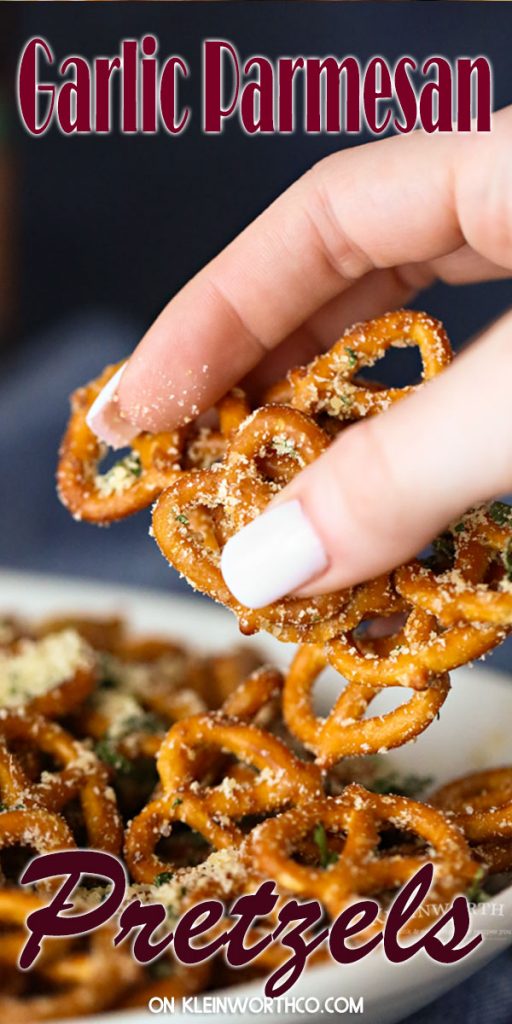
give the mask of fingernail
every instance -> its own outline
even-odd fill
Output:
[[[140,431],[121,416],[116,398],[116,394],[120,379],[128,364],[124,363],[103,388],[91,406],[86,417],[86,423],[95,435],[103,442],[115,449],[125,447],[137,436]]]
[[[294,591],[327,568],[328,558],[321,540],[304,512],[298,499],[280,504],[259,516],[235,535],[229,539],[223,550],[221,561],[221,569],[225,582],[237,600],[249,608],[262,607]]]

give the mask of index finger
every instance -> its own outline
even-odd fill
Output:
[[[257,364],[260,359],[326,303],[372,269],[427,262],[452,253],[467,242],[477,252],[500,266],[512,266],[512,242],[501,226],[512,197],[506,142],[512,125],[512,107],[495,116],[492,134],[427,136],[419,133],[376,142],[328,157],[300,179],[187,284],[165,307],[131,356],[117,390],[121,415],[142,430],[166,430],[207,408]]]

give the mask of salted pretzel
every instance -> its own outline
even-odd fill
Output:
[[[480,657],[493,648],[505,638],[505,630],[499,625],[461,623],[442,628],[435,616],[411,604],[405,614],[405,622],[389,635],[375,638],[364,632],[358,633],[351,630],[338,636],[326,645],[327,656],[332,666],[349,681],[376,686],[401,685],[420,690],[429,686],[431,679]]]
[[[81,709],[80,726],[82,731],[100,741],[107,739],[111,750],[117,749],[123,759],[133,759],[142,756],[154,758],[157,754],[168,727],[175,722],[207,710],[206,697],[210,708],[218,708],[220,695],[227,693],[221,710],[228,716],[251,722],[263,711],[266,721],[282,690],[283,678],[280,672],[267,666],[255,668],[261,661],[255,651],[239,649],[231,653],[200,660],[192,667],[193,679],[189,678],[189,665],[184,670],[184,676],[180,686],[178,679],[173,682],[164,674],[160,677],[157,663],[155,672],[148,673],[147,686],[136,689],[136,698],[120,690],[98,690],[90,701]]]
[[[181,821],[197,831],[217,850],[239,844],[244,836],[235,822],[246,816],[272,812],[310,795],[320,792],[321,785],[318,771],[298,759],[281,740],[252,725],[229,719],[216,712],[175,723],[158,751],[157,766],[164,795],[147,805],[131,823],[126,834],[125,856],[135,880],[149,882],[170,867],[155,855],[154,850],[159,835],[170,833],[172,822]],[[200,786],[201,776],[210,763],[209,752],[213,749],[222,754],[230,754],[256,770],[251,781],[239,783],[233,778],[228,785]]]
[[[232,392],[219,404],[219,432],[223,441],[223,458],[208,469],[196,469],[206,462],[196,457],[188,474],[186,450],[190,440],[187,433],[174,436],[171,471],[167,480],[157,473],[152,490],[152,467],[139,451],[140,479],[119,485],[115,494],[104,495],[114,478],[108,473],[103,483],[97,472],[100,450],[85,422],[86,412],[98,391],[117,368],[110,368],[102,378],[76,393],[68,435],[88,433],[88,452],[78,454],[86,489],[94,506],[91,517],[103,521],[130,513],[129,503],[140,508],[140,490],[144,491],[146,505],[169,484],[153,513],[153,533],[164,556],[198,589],[231,608],[238,616],[242,631],[248,634],[264,627],[286,642],[324,642],[349,627],[340,617],[353,593],[349,590],[307,599],[289,597],[255,612],[240,605],[226,587],[219,566],[219,555],[227,539],[266,509],[270,499],[302,469],[324,452],[332,439],[332,428],[325,432],[309,414],[325,413],[327,390],[334,388],[336,409],[327,409],[341,421],[347,418],[337,391],[342,384],[344,400],[349,388],[358,416],[380,410],[412,389],[383,389],[352,382],[356,371],[375,362],[391,346],[419,345],[423,363],[423,379],[429,379],[446,367],[452,353],[442,326],[421,312],[399,311],[355,327],[328,353],[290,375],[290,404],[268,404],[249,416],[245,396],[239,391]],[[76,464],[66,471],[66,457],[71,443],[65,440],[59,473],[60,491],[67,504],[66,483],[76,484]],[[143,435],[132,444],[137,455],[137,444],[158,445],[158,437]],[[91,487],[103,489],[98,513],[98,494],[89,494]],[[79,514],[88,517],[81,494]],[[192,425],[196,447],[198,442],[197,425]]]
[[[97,379],[77,389],[71,397],[71,416],[60,449],[57,476],[58,493],[62,502],[76,518],[100,523],[122,518],[149,505],[172,480],[179,465],[183,442],[182,431],[154,435],[142,433],[131,443],[131,453],[106,474],[100,475],[99,467],[106,450],[86,424],[86,415],[100,392],[117,371],[121,364],[108,366]]]
[[[192,465],[208,465],[222,454],[226,443],[222,430],[214,431],[207,429],[195,433],[192,439],[190,427],[179,428],[174,431],[154,434],[142,432],[130,443],[130,452],[102,475],[99,466],[107,451],[86,424],[87,413],[100,392],[117,371],[121,363],[106,368],[97,379],[77,389],[71,397],[71,415],[60,449],[57,473],[57,486],[60,499],[75,518],[102,524],[124,518],[150,505],[173,480],[182,468]],[[241,392],[232,397],[228,395],[226,410],[220,421],[229,431],[248,413],[248,407]]]
[[[453,816],[457,824],[471,842],[484,843],[507,839],[512,840],[512,767],[502,767],[488,769],[463,776],[447,784],[436,791],[429,797],[429,802]]]
[[[110,786],[107,769],[92,751],[77,741],[59,725],[41,716],[2,708],[0,712],[0,789],[3,800],[9,808],[20,805],[32,813],[41,808],[41,821],[46,811],[55,814],[64,810],[74,799],[79,798],[89,841],[92,847],[114,853],[119,853],[122,840],[122,827],[118,812],[114,793]],[[52,759],[61,770],[45,771],[38,782],[29,780],[16,756],[11,753],[10,746],[13,742],[29,744]]]
[[[358,378],[360,371],[374,365],[390,347],[419,347],[422,361],[422,381],[428,381],[444,370],[450,363],[452,356],[451,346],[441,323],[424,313],[408,310],[399,310],[349,328],[329,351],[316,357],[310,364],[292,371],[288,374],[289,401],[292,406],[313,415],[325,413],[341,421],[358,419],[381,412],[397,401],[414,391],[416,387],[390,388],[377,388]]]
[[[124,641],[117,649],[116,656],[120,663],[115,674],[121,676],[121,689],[123,674],[128,674],[128,686],[145,708],[160,716],[170,725],[177,719],[183,717],[188,693],[195,695],[196,702],[201,700],[204,710],[218,708],[239,683],[261,664],[261,657],[258,651],[240,646],[228,651],[202,657],[180,644],[156,637],[140,640]],[[196,706],[188,714],[197,713],[200,709]],[[141,670],[137,679],[137,665]]]
[[[0,652],[5,653],[9,652],[17,641],[26,635],[26,628],[19,618],[15,616],[7,614],[0,614]]]
[[[347,683],[327,717],[318,717],[313,710],[312,699],[314,685],[328,663],[327,655],[321,646],[304,645],[297,651],[286,677],[283,695],[283,710],[284,718],[290,732],[315,754],[317,763],[324,769],[330,767],[344,757],[374,754],[400,746],[422,733],[436,717],[448,695],[450,687],[449,678],[446,674],[434,677],[427,688],[413,693],[408,701],[391,711],[368,718],[364,717],[368,708],[381,691],[382,687],[352,680]]]
[[[14,847],[29,848],[39,854],[43,854],[72,848],[76,845],[72,833],[63,818],[58,814],[33,805],[28,808],[18,808],[8,809],[0,812],[0,851]],[[42,883],[40,888],[51,888],[52,883]]]
[[[262,627],[276,633],[280,639],[290,641],[312,641],[318,636],[331,636],[339,630],[339,617],[351,594],[349,590],[307,599],[289,597],[257,611],[251,611],[236,601],[224,582],[219,565],[220,552],[228,537],[261,513],[272,497],[300,470],[320,455],[329,443],[327,435],[310,419],[296,410],[276,405],[260,409],[247,418],[233,437],[223,461],[209,470],[182,474],[160,498],[153,511],[153,534],[164,556],[198,589],[231,608],[238,617],[242,632],[251,633]]]
[[[497,840],[493,839],[484,843],[472,845],[473,852],[476,857],[481,860],[489,874],[507,874],[512,871],[512,839],[504,840]]]
[[[442,538],[441,566],[433,566],[417,560],[398,569],[396,573],[396,584],[399,591],[406,599],[434,615],[446,626],[462,622],[512,625],[512,507],[498,501],[472,510],[451,526]]]
[[[333,638],[328,617],[316,624],[322,642],[301,646],[285,679],[249,649],[206,657],[159,636],[132,637],[119,620],[97,623],[69,618],[33,628],[23,625],[7,649],[8,655],[54,631],[74,630],[92,644],[98,673],[91,694],[83,690],[65,713],[67,730],[35,711],[30,703],[0,709],[0,851],[0,964],[2,968],[0,1007],[8,1020],[33,1020],[143,1005],[154,996],[180,997],[241,979],[215,962],[184,972],[167,953],[153,969],[136,966],[128,949],[112,950],[110,938],[48,941],[29,979],[16,970],[24,914],[38,905],[41,896],[12,889],[27,846],[39,852],[70,848],[87,833],[86,843],[118,853],[120,837],[119,807],[127,826],[124,859],[136,883],[127,897],[162,902],[171,920],[204,899],[220,899],[227,907],[235,897],[255,891],[262,879],[275,878],[281,906],[291,895],[318,898],[332,917],[359,896],[376,896],[382,907],[374,929],[383,925],[389,896],[430,859],[435,865],[435,884],[425,907],[405,929],[423,928],[457,892],[478,900],[482,876],[512,868],[512,835],[508,822],[512,793],[510,768],[472,776],[472,794],[460,791],[460,781],[443,788],[435,809],[401,797],[377,795],[348,782],[355,770],[346,763],[334,798],[330,771],[342,758],[379,752],[418,736],[437,713],[449,691],[448,675],[438,672],[444,639],[449,664],[457,657],[456,637],[466,655],[483,636],[506,631],[500,624],[457,621],[447,627],[396,588],[393,573],[349,590],[336,614],[339,633]],[[319,674],[343,648],[343,641],[350,641],[349,681],[326,719],[315,716],[312,692]],[[258,487],[288,479],[294,457],[271,451],[270,444],[257,452],[251,501],[258,502]],[[246,515],[245,482],[232,480],[229,489],[238,511],[208,513],[210,534],[221,546],[239,514]],[[413,689],[409,701],[389,714],[364,717],[384,686],[395,684]],[[88,743],[105,738],[130,762],[128,770],[103,765]],[[252,976],[278,968],[287,958],[286,949],[271,944],[251,966]],[[369,683],[363,672],[367,665],[369,675],[382,670],[385,683]],[[247,935],[249,946],[263,937],[269,923]],[[136,778],[140,762],[150,770],[147,780]],[[238,453],[248,458],[250,433]],[[498,578],[494,565],[486,574],[486,584]],[[155,732],[145,731],[144,719],[154,718]],[[319,948],[312,962],[322,962],[328,954]],[[83,807],[80,821],[75,817],[77,799]],[[190,714],[199,706],[221,709]],[[108,785],[112,776],[119,805]],[[160,781],[153,791],[155,763]],[[228,456],[214,473],[223,474]],[[229,416],[239,416],[235,400]],[[81,743],[70,731],[88,739]]]
[[[413,919],[413,927],[422,927],[432,905],[441,899],[447,901],[470,885],[479,869],[461,832],[437,810],[404,797],[376,795],[355,784],[350,784],[341,796],[310,801],[267,820],[253,829],[248,840],[248,857],[265,877],[273,878],[283,890],[301,897],[319,899],[333,918],[357,896],[377,895],[400,887],[426,863],[433,859],[431,850],[435,851],[435,882],[427,901],[429,905]],[[414,853],[383,852],[379,849],[380,831],[390,825],[401,833],[414,833],[427,848]],[[320,826],[324,846],[319,851],[323,864],[314,865],[299,863],[293,856],[303,841]],[[330,836],[344,836],[343,848],[330,846]]]
[[[11,888],[0,888],[0,963],[3,969],[9,968],[16,969],[18,963],[18,959],[26,937],[24,927],[28,914],[40,908],[43,904],[43,898],[34,892]],[[46,955],[48,951],[47,943],[41,951],[41,956]]]
[[[4,983],[0,997],[0,1015],[11,1024],[24,1024],[92,1014],[107,1010],[120,1002],[143,977],[143,971],[127,949],[113,947],[113,930],[103,928],[92,933],[84,943],[56,940],[47,943],[33,970],[26,974],[15,970],[16,982],[11,993]],[[0,891],[0,924],[5,920],[4,902]]]
[[[160,637],[147,637],[119,643],[114,656],[104,659],[104,671],[109,685],[107,689],[100,686],[79,712],[77,726],[81,732],[100,741],[106,740],[111,759],[116,760],[114,750],[118,750],[124,762],[142,756],[152,758],[156,755],[167,730],[174,722],[209,709],[217,709],[226,698],[229,715],[229,696],[234,695],[242,679],[247,689],[237,697],[237,716],[250,720],[259,708],[268,703],[264,695],[268,686],[274,691],[281,680],[280,672],[269,668],[256,672],[262,658],[256,650],[239,647],[227,652],[204,657],[193,654],[183,646]],[[252,704],[243,711],[242,701],[252,699]]]
[[[334,635],[339,627],[337,617],[348,595],[335,594],[311,599],[287,598],[258,610],[249,610],[235,599],[224,582],[220,568],[220,552],[223,541],[218,539],[209,514],[223,508],[223,492],[218,489],[218,474],[213,471],[184,474],[160,497],[153,510],[153,533],[163,555],[196,588],[232,610],[238,618],[241,631],[248,636],[263,627],[285,641],[294,642],[312,640],[317,633]],[[192,523],[191,512],[202,512],[203,523],[199,524],[197,519]]]
[[[6,651],[0,651],[0,689],[3,705],[18,706],[52,717],[61,717],[73,710],[92,692],[97,680],[96,657],[91,647],[73,630],[67,629],[53,632],[39,639],[21,638]]]
[[[284,679],[281,672],[269,666],[265,665],[256,669],[231,692],[227,696],[222,706],[222,715],[247,722],[254,721],[262,711],[270,705],[276,698],[280,697],[284,683]]]
[[[125,640],[125,624],[123,619],[117,615],[110,615],[102,617],[79,615],[52,615],[41,620],[32,628],[36,638],[43,638],[51,634],[60,632],[64,630],[72,630],[77,633],[97,652],[109,652],[114,653]]]
[[[241,645],[225,653],[212,654],[206,658],[204,687],[202,691],[203,697],[209,709],[214,710],[221,708],[231,695],[235,694],[239,686],[261,667],[263,659],[260,650]]]

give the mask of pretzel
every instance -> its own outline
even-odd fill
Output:
[[[51,944],[54,950],[51,959],[43,953],[31,973],[24,975],[17,971],[17,986],[12,994],[4,991],[0,996],[0,1013],[9,1024],[24,1024],[41,1021],[51,1021],[72,1016],[85,1016],[111,1008],[129,991],[142,975],[142,969],[133,959],[129,951],[112,946],[113,934],[109,929],[99,929],[87,938],[87,948],[80,948],[79,943],[63,944],[62,940],[53,940]]]
[[[426,563],[417,560],[397,570],[396,579],[398,590],[409,601],[435,615],[446,627],[464,621],[475,623],[491,623],[499,626],[512,625],[512,507],[498,502],[472,510],[451,526],[442,538],[444,559],[449,565],[441,565],[437,572]]]
[[[508,873],[512,871],[512,840],[496,840],[492,839],[484,843],[473,845],[472,848],[474,853],[483,863],[489,874],[497,874]]]
[[[240,844],[243,835],[234,822],[248,815],[270,812],[320,791],[320,776],[312,765],[306,765],[293,755],[283,742],[253,725],[231,720],[216,712],[178,722],[171,728],[158,753],[157,765],[164,795],[147,805],[131,823],[126,834],[125,856],[134,878],[147,883],[170,868],[154,854],[154,847],[163,829],[169,835],[172,822],[181,821],[199,832],[217,849]],[[200,778],[209,761],[200,755],[213,749],[223,754],[229,753],[258,770],[249,783],[200,787]]]
[[[0,712],[0,785],[3,799],[11,806],[19,804],[30,809],[35,808],[54,813],[60,812],[78,796],[91,847],[114,853],[119,853],[122,839],[122,829],[114,794],[110,786],[107,770],[93,752],[78,742],[58,724],[37,715],[13,711],[3,708]],[[8,745],[13,742],[31,743],[37,750],[51,757],[62,770],[45,773],[39,782],[31,782],[25,775],[17,759],[9,752]]]
[[[312,707],[312,691],[317,678],[328,663],[327,655],[321,647],[306,644],[297,651],[286,678],[283,696],[283,712],[285,721],[291,733],[316,755],[316,761],[324,769],[330,767],[343,757],[374,754],[400,746],[422,733],[439,713],[451,687],[447,674],[433,678],[428,688],[413,693],[408,701],[388,713],[369,718],[363,717],[373,699],[378,696],[382,688],[353,680],[347,683],[327,717],[316,717]]]
[[[22,706],[27,709],[51,717],[62,717],[71,711],[87,697],[94,687],[97,679],[96,660],[94,653],[87,643],[73,630],[66,629],[45,636],[38,640],[22,637],[6,651],[0,651],[0,685],[4,704],[8,706]]]
[[[222,714],[227,717],[248,722],[254,720],[260,713],[265,708],[281,695],[284,679],[281,672],[268,666],[263,666],[256,669],[227,696],[222,707]]]
[[[283,640],[291,642],[311,639],[318,633],[331,635],[339,629],[336,615],[345,599],[337,594],[312,599],[287,598],[258,610],[249,610],[235,599],[224,582],[219,565],[221,545],[216,537],[211,515],[223,507],[223,496],[218,487],[218,475],[213,471],[184,474],[160,498],[153,509],[153,534],[165,558],[197,589],[230,608],[236,614],[242,633],[249,635],[264,627]],[[190,513],[200,509],[207,521],[197,530]],[[205,540],[213,541],[215,547],[208,547]]]
[[[248,857],[265,877],[273,877],[282,889],[300,897],[319,899],[332,917],[336,917],[347,903],[357,896],[378,895],[401,886],[432,858],[431,847],[435,852],[435,882],[427,901],[429,905],[417,914],[411,923],[414,930],[424,925],[430,916],[428,912],[441,898],[446,902],[474,881],[478,867],[461,832],[439,812],[428,806],[401,796],[382,796],[369,792],[357,784],[350,784],[341,796],[311,801],[267,820],[253,829],[248,841]],[[380,852],[379,847],[380,830],[389,824],[400,832],[415,833],[428,848],[414,853]],[[319,825],[323,828],[326,847],[323,851],[324,867],[298,863],[292,856],[299,846]],[[344,846],[331,857],[328,845],[328,836],[345,836]]]
[[[373,638],[365,634],[357,635],[351,629],[328,643],[326,649],[329,661],[340,674],[351,681],[372,686],[402,685],[419,690],[429,686],[431,679],[481,656],[502,641],[506,634],[501,626],[464,623],[456,624],[443,629],[434,616],[413,605],[406,614],[406,621],[399,629],[388,636]]]
[[[106,616],[101,618],[78,615],[52,615],[39,621],[34,630],[36,638],[43,638],[51,634],[60,632],[64,630],[72,630],[77,633],[93,648],[98,652],[115,652],[124,640],[125,636],[125,625],[123,619],[116,615]]]
[[[86,424],[86,415],[100,392],[117,371],[121,364],[108,366],[97,379],[78,389],[71,397],[71,416],[60,448],[57,481],[59,497],[75,518],[101,523],[123,518],[149,505],[173,478],[177,470],[182,449],[182,431],[155,435],[141,434],[132,442],[130,455],[121,461],[116,468],[103,476],[99,475],[99,466],[106,450]]]
[[[316,415],[323,412],[339,420],[355,420],[381,412],[392,404],[415,391],[418,387],[379,388],[356,378],[360,370],[374,365],[391,346],[402,347],[418,346],[422,361],[422,381],[428,381],[444,370],[450,363],[452,356],[451,346],[441,323],[424,313],[407,310],[399,310],[351,327],[327,353],[318,356],[308,366],[299,368],[289,373],[290,404],[304,412]]]
[[[454,816],[454,820],[471,842],[486,843],[502,839],[512,840],[512,767],[502,767],[476,772],[457,779],[440,788],[429,797],[429,802]]]
[[[27,916],[32,912],[43,907],[43,900],[41,896],[35,893],[12,888],[0,888],[0,963],[4,969],[9,967],[15,969],[18,963],[18,959],[26,938],[24,928]],[[46,943],[41,951],[41,956],[47,955],[48,947]]]
[[[186,665],[181,686],[174,686],[166,675],[159,676],[157,663],[155,673],[148,676],[147,690],[136,688],[136,699],[116,690],[98,691],[81,712],[81,728],[89,735],[99,740],[107,739],[111,747],[116,748],[123,758],[133,759],[140,756],[153,758],[157,755],[168,725],[207,710],[202,694],[209,697],[209,707],[217,707],[222,693],[228,694],[221,708],[226,715],[247,721],[255,719],[261,711],[270,712],[270,706],[280,694],[283,682],[281,673],[269,667],[253,668],[260,660],[254,651],[240,650],[231,654],[212,656],[192,668],[201,678],[189,678],[190,667]],[[146,707],[157,715],[146,714]],[[126,716],[133,704],[133,713]]]
[[[262,653],[252,647],[240,646],[227,653],[213,654],[206,659],[204,687],[202,693],[209,709],[215,710],[225,706],[225,702],[229,701],[230,697],[235,695],[240,686],[261,668],[273,674],[275,685],[279,685],[278,680],[280,673],[266,665],[262,666]],[[225,712],[230,715],[230,711]]]
[[[254,708],[262,706],[260,683],[265,691],[267,675],[272,689],[279,684],[282,676],[275,670],[267,669],[253,681],[250,674],[262,662],[259,654],[252,649],[237,648],[232,651],[206,657],[194,656],[184,647],[161,637],[146,637],[118,643],[115,655],[103,659],[105,679],[109,687],[100,686],[78,713],[76,726],[82,733],[95,738],[111,764],[126,772],[140,769],[133,763],[139,758],[155,758],[168,726],[181,719],[219,706],[224,698],[234,693],[241,680],[246,680],[251,690]],[[240,717],[253,718],[250,708],[244,716],[240,705]]]
[[[108,366],[97,379],[76,390],[71,397],[71,416],[60,448],[57,475],[57,486],[60,499],[75,518],[101,524],[124,518],[150,505],[178,474],[181,468],[192,465],[211,465],[224,451],[225,438],[220,431],[204,430],[195,434],[192,444],[190,427],[183,427],[171,432],[150,433],[142,432],[130,444],[130,453],[103,475],[98,471],[106,449],[98,440],[86,423],[87,413],[100,392],[117,371],[121,364]],[[239,392],[234,398],[228,396],[224,422],[227,428],[232,429],[249,410],[244,398]]]
[[[10,615],[0,614],[0,652],[5,653],[11,651],[14,644],[25,635],[25,629],[24,625],[17,617]]]
[[[100,669],[93,693],[70,706],[69,727],[90,739],[106,737],[123,756],[151,767],[155,754],[160,783],[150,797],[152,781],[138,781],[136,774],[116,775],[116,789],[127,826],[124,859],[134,879],[152,887],[145,897],[163,902],[172,918],[206,898],[230,901],[257,888],[262,879],[276,878],[279,896],[269,930],[276,928],[278,908],[292,895],[318,896],[332,917],[359,895],[375,895],[382,905],[374,930],[382,926],[389,894],[432,857],[436,868],[435,885],[425,907],[403,931],[421,928],[458,891],[472,899],[482,872],[504,872],[512,867],[512,837],[507,825],[500,834],[493,814],[506,823],[512,794],[509,769],[495,770],[481,778],[466,838],[461,831],[468,810],[452,796],[449,809],[431,808],[400,797],[382,797],[349,784],[337,798],[324,796],[332,781],[325,771],[345,757],[372,753],[406,742],[425,728],[441,706],[449,690],[448,676],[435,672],[441,637],[449,639],[447,659],[456,655],[453,636],[468,637],[465,655],[475,634],[504,631],[500,625],[457,622],[446,628],[397,589],[391,574],[347,590],[343,605],[335,613],[340,633],[333,638],[329,618],[316,623],[322,643],[302,645],[285,680],[275,668],[258,665],[258,654],[241,650],[205,658],[159,636],[132,637],[119,620],[104,624],[70,618],[31,629],[23,625],[9,647],[9,657],[30,637],[60,627],[82,631],[102,654],[91,657]],[[76,839],[61,810],[75,829],[73,804],[80,798],[88,844],[118,852],[120,823],[107,769],[90,748],[26,703],[19,707],[0,709],[0,797],[5,810],[0,813],[0,848],[31,846],[39,852],[73,847]],[[24,913],[38,905],[39,895],[0,887],[0,963],[4,971],[0,1004],[8,1020],[27,1020],[143,1005],[151,998],[188,995],[241,977],[222,974],[210,963],[186,972],[166,954],[153,969],[139,968],[125,950],[129,970],[125,972],[105,938],[89,939],[86,947],[67,939],[48,942],[29,979],[16,970]],[[316,678],[348,639],[370,674],[378,669],[386,678],[380,686],[366,681],[359,665],[326,720],[314,716],[311,697]],[[408,703],[387,715],[366,719],[364,713],[385,685],[418,686]],[[286,476],[290,467],[265,449],[258,453],[255,480],[263,485]],[[253,964],[251,973],[274,970],[287,959],[287,950],[273,944]],[[209,529],[223,539],[234,526],[225,508],[211,518]],[[365,634],[363,624],[380,616],[393,622],[389,635]],[[21,856],[14,848],[3,859],[10,886]],[[257,925],[246,938],[249,945],[264,937],[265,930]],[[144,731],[144,716],[157,714],[154,733]],[[221,706],[220,711],[189,714],[197,706]],[[328,954],[320,948],[311,962],[323,962]],[[304,747],[315,755],[316,763],[304,759]],[[226,416],[238,416],[236,400]],[[158,845],[161,836],[168,841],[161,854]],[[410,650],[395,651],[404,639]],[[165,737],[164,725],[177,718]],[[316,830],[323,828],[320,850]],[[225,462],[212,473],[224,474]],[[480,821],[475,839],[469,832]],[[48,757],[56,766],[46,772]]]
[[[232,439],[223,462],[206,471],[182,474],[160,498],[153,511],[153,533],[162,553],[174,567],[186,577],[190,584],[233,610],[239,619],[242,632],[250,634],[263,626],[287,641],[311,641],[320,636],[324,638],[340,630],[339,617],[351,594],[348,590],[313,598],[287,598],[256,611],[251,611],[236,601],[224,582],[219,565],[220,552],[228,537],[261,513],[271,498],[293,475],[323,452],[328,445],[328,438],[313,421],[294,410],[276,405],[258,410],[244,422]],[[261,463],[272,476],[268,480],[260,468]],[[273,454],[272,464],[267,460]]]
[[[8,809],[0,812],[0,850],[17,847],[30,848],[38,854],[44,854],[72,848],[76,845],[72,834],[68,826],[61,816],[46,809],[42,809],[32,806],[28,809]],[[41,890],[51,889],[55,887],[55,880],[51,882],[42,882],[39,886]]]
[[[152,711],[170,725],[176,720],[184,716],[188,695],[195,696],[196,705],[188,713],[193,714],[198,712],[197,702],[202,702],[205,710],[218,708],[229,694],[262,662],[258,651],[241,647],[225,652],[202,657],[189,651],[181,645],[157,638],[150,638],[143,641],[124,642],[118,649],[117,656],[121,662],[118,672],[121,676],[128,666],[131,690],[144,707]],[[142,667],[140,682],[136,682],[129,668],[137,665]]]

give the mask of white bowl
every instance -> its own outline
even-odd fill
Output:
[[[313,1022],[328,1015],[322,1010],[328,997],[364,998],[364,1020],[370,1024],[389,1024],[410,1014],[450,989],[512,944],[512,886],[473,912],[473,927],[484,935],[484,941],[468,958],[453,966],[442,966],[421,955],[402,965],[391,965],[379,950],[358,964],[317,966],[306,971],[287,997],[310,999],[308,1011],[299,1001],[295,1011],[280,1004],[278,1011],[264,1014],[266,1020]],[[123,614],[136,630],[169,634],[207,651],[221,650],[237,642],[259,647],[268,659],[282,667],[288,663],[292,648],[262,634],[254,638],[242,638],[233,617],[210,602],[178,598],[159,593],[86,582],[81,580],[0,572],[0,610],[30,617],[44,616],[55,612],[100,614],[115,612]],[[468,771],[512,762],[512,746],[509,726],[512,716],[512,679],[483,667],[459,669],[452,677],[453,687],[439,718],[417,741],[385,756],[389,769],[435,777],[436,784]],[[214,994],[238,999],[240,1009],[229,1012],[230,1024],[241,1024],[250,1012],[239,1001],[253,999],[253,1013],[263,992],[262,980]],[[144,1009],[101,1014],[87,1019],[93,1024],[145,1024],[158,1018]],[[173,1024],[201,1020],[213,1022],[225,1020],[226,1013],[172,1013]],[[335,674],[324,675],[321,699],[329,701],[340,687]],[[396,700],[396,688],[380,695],[381,710],[389,709]]]

